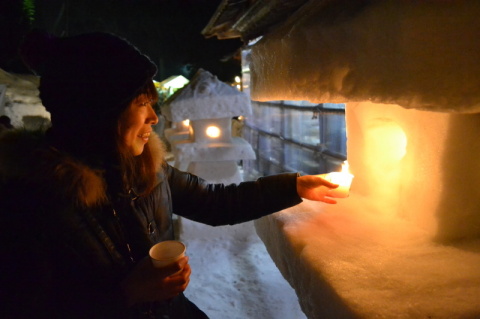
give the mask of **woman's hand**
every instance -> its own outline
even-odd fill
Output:
[[[307,175],[303,176],[297,177],[297,192],[300,197],[310,200],[320,201],[334,205],[337,202],[328,196],[331,196],[329,190],[333,189],[339,186],[326,180],[321,177],[323,175]]]
[[[187,256],[183,257],[171,265],[160,268],[153,267],[150,257],[147,256],[139,262],[121,283],[120,286],[124,293],[129,307],[137,303],[144,302],[159,301],[171,299],[185,290],[189,283],[191,271]]]

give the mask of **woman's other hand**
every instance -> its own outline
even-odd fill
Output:
[[[326,180],[321,177],[323,175],[307,175],[303,176],[297,177],[297,192],[300,197],[304,198],[309,200],[320,201],[331,204],[335,204],[337,202],[335,200],[329,197],[328,191],[331,189],[337,188],[338,184],[332,183]]]
[[[168,266],[160,268],[155,268],[152,263],[148,255],[138,263],[128,275],[120,284],[126,298],[129,307],[137,303],[146,302],[168,300],[178,295],[186,289],[190,280],[191,269],[188,263],[188,256],[183,257],[174,263]]]

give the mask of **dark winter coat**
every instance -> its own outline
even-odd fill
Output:
[[[2,303],[0,318],[147,318],[154,312],[153,318],[203,318],[203,313],[182,294],[171,301],[144,305],[127,309],[118,286],[120,282],[137,261],[148,255],[148,250],[154,243],[174,238],[172,213],[209,225],[234,224],[258,218],[301,202],[296,192],[296,174],[284,174],[262,178],[254,182],[246,182],[236,185],[209,184],[196,176],[179,171],[163,162],[163,153],[155,151],[158,163],[158,185],[148,197],[137,197],[134,191],[108,199],[105,180],[101,171],[96,170],[71,157],[48,146],[43,134],[23,131],[12,131],[0,135],[0,240],[2,247],[0,262],[0,296]],[[148,143],[157,143],[155,138]],[[132,252],[127,251],[127,242]]]

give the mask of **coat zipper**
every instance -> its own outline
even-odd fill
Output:
[[[125,243],[129,257],[132,263],[136,262],[135,261],[133,257],[132,251],[130,245],[126,239],[125,233],[124,233],[121,221],[115,209],[113,207],[113,214],[115,218],[118,228],[121,238],[121,240]]]

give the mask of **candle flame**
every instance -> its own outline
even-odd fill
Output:
[[[325,179],[335,184],[339,184],[338,188],[328,190],[328,195],[339,198],[344,198],[349,196],[350,187],[354,176],[349,172],[349,165],[346,160],[342,165],[342,172],[332,172],[325,175]]]
[[[220,129],[216,126],[212,126],[214,125],[207,127],[206,132],[207,136],[208,136],[212,138],[217,138],[219,137],[221,133]]]
[[[349,170],[349,166],[348,161],[344,161],[342,165],[342,169],[341,172],[344,173],[351,174]]]

